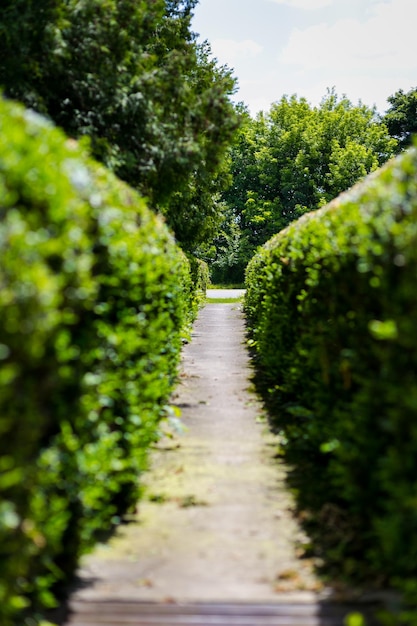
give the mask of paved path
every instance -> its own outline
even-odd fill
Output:
[[[131,598],[156,601],[235,601],[240,600],[277,601],[281,591],[290,590],[305,597],[305,590],[315,590],[317,585],[308,563],[301,562],[296,555],[296,542],[304,539],[291,514],[292,501],[284,487],[285,467],[274,459],[277,443],[262,421],[262,408],[250,387],[251,371],[245,346],[244,319],[238,304],[206,304],[195,325],[191,342],[184,348],[182,380],[174,400],[181,410],[186,432],[172,440],[164,441],[154,456],[152,472],[147,476],[148,499],[141,503],[137,520],[120,528],[115,538],[86,559],[80,572],[84,587],[76,598]]]
[[[241,298],[245,293],[246,289],[206,289],[206,296],[208,299],[212,298]]]
[[[239,304],[208,304],[201,311],[190,342],[184,349],[181,381],[174,400],[181,410],[186,432],[162,441],[153,455],[152,469],[146,477],[147,496],[140,504],[137,517],[129,524],[121,526],[113,539],[85,558],[80,571],[81,586],[70,600],[74,615],[66,622],[67,626],[137,624],[255,624],[319,624],[319,585],[312,572],[311,564],[297,557],[297,543],[305,540],[291,513],[293,503],[284,485],[286,469],[275,457],[277,442],[267,429],[262,417],[262,407],[251,389],[251,371],[245,344],[244,320]],[[342,624],[344,620],[339,620],[322,623]]]
[[[297,557],[297,543],[305,540],[291,513],[293,503],[285,487],[286,467],[274,458],[278,441],[268,432],[262,417],[262,407],[250,387],[251,370],[245,345],[244,319],[239,304],[208,303],[200,313],[190,342],[184,349],[181,381],[174,400],[181,410],[185,433],[162,439],[152,458],[152,469],[146,476],[147,493],[131,523],[121,526],[113,539],[84,559],[79,575],[81,584],[70,600],[70,613],[64,626],[291,626],[345,626],[345,615],[358,607],[327,602],[309,563]]]

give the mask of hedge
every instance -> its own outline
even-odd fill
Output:
[[[190,263],[190,268],[192,280],[195,290],[195,296],[198,305],[203,303],[206,295],[206,291],[210,284],[210,272],[208,264],[204,261],[194,256],[189,256],[188,259]]]
[[[196,300],[190,276],[190,265],[161,220],[149,211],[139,196],[87,156],[87,150],[67,137],[44,119],[14,103],[0,99],[0,362],[0,621],[3,626],[35,624],[37,612],[54,605],[59,587],[69,580],[81,556],[135,504],[140,494],[140,476],[146,467],[147,449],[158,437],[160,419],[167,415],[167,402],[175,380],[183,335],[195,312]]]
[[[407,589],[416,596],[417,586],[417,150],[413,148],[320,210],[307,214],[271,239],[252,260],[247,268],[245,308],[260,379],[270,407],[273,426],[281,435],[284,452],[294,465],[299,505],[315,540],[314,553],[325,558],[331,575],[353,583]]]

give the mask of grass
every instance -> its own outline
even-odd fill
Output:
[[[242,297],[232,298],[214,298],[210,297],[205,299],[205,304],[226,304],[243,303],[243,295]]]
[[[210,284],[207,289],[244,289],[246,284],[242,283],[234,283],[230,284]]]

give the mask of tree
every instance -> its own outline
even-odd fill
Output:
[[[247,114],[231,153],[232,186],[223,194],[223,198],[233,215],[232,222],[240,227],[239,249],[234,256],[234,265],[229,268],[234,281],[238,273],[243,280],[244,268],[256,249],[277,232],[306,212],[322,206],[370,172],[376,169],[395,153],[396,142],[389,134],[387,128],[377,116],[375,110],[359,103],[356,107],[346,98],[340,98],[330,89],[318,107],[312,107],[304,98],[284,96],[280,101],[272,105],[269,112],[259,114],[254,120]],[[214,265],[223,266],[226,253],[223,241],[233,241],[232,230],[225,223],[224,228],[229,237],[223,237],[222,245],[218,245]]]
[[[237,116],[230,97],[236,87],[230,69],[218,66],[212,58],[208,44],[198,45],[189,23],[197,0],[46,0],[47,11],[37,19],[36,37],[30,32],[34,5],[33,0],[18,0],[22,15],[15,14],[14,0],[6,0],[7,10],[0,17],[0,28],[4,33],[11,27],[4,56],[5,60],[0,66],[0,81],[8,96],[19,99],[48,116],[74,138],[89,137],[93,155],[148,198],[154,208],[162,212],[185,248],[191,249],[204,237],[214,234],[219,219],[217,203],[211,199],[225,181],[223,160],[237,125]],[[20,41],[30,57],[28,61],[19,51]]]
[[[62,0],[43,0],[41,4],[35,0],[2,0],[0,19],[0,39],[2,43],[2,53],[0,57],[0,84],[6,88],[6,92],[12,97],[18,99],[25,95],[25,103],[34,107],[38,102],[34,84],[42,70],[42,64],[53,44],[54,30],[59,21],[60,11],[62,7]]]
[[[397,91],[394,95],[388,97],[387,99],[391,106],[387,111],[383,119],[391,136],[398,140],[398,147],[400,151],[411,145],[412,135],[417,132],[417,87],[406,93],[402,90]]]

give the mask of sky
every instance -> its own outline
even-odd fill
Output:
[[[262,110],[268,111],[272,103],[280,100],[282,96],[296,94],[307,99],[313,107],[318,105],[329,89],[334,88],[339,96],[346,95],[353,104],[363,103],[371,107],[375,106],[382,115],[390,105],[386,99],[400,89],[406,92],[417,87],[417,0],[200,0],[194,11],[192,30],[199,35],[199,41],[207,40],[218,63],[230,67],[238,81],[238,90],[232,99],[246,104],[253,115]]]

